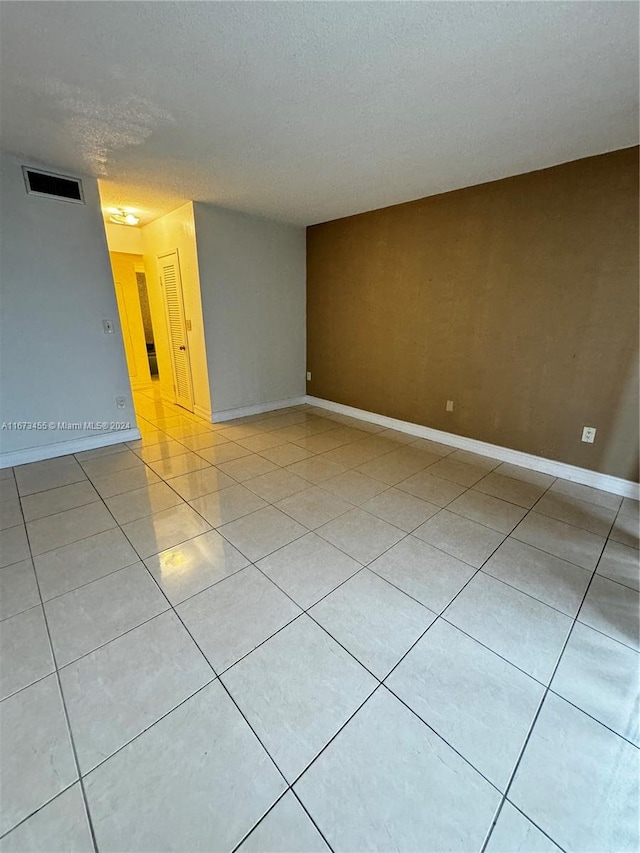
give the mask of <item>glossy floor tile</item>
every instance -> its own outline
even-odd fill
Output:
[[[219,853],[364,853],[368,851],[486,853],[618,853],[637,849],[638,688],[638,502],[307,405],[213,425],[163,400],[154,387],[134,393],[142,439],[0,471],[0,853],[137,853],[196,850]]]
[[[0,700],[22,689],[52,672],[55,668],[42,606],[38,605],[0,622]]]
[[[101,499],[89,481],[85,480],[80,482],[25,496],[21,501],[25,521],[29,522],[43,517],[75,508]]]
[[[640,553],[635,548],[612,540],[608,540],[597,568],[597,573],[637,590],[640,590]]]
[[[286,783],[257,739],[220,684],[214,682],[189,699],[86,777],[86,792],[99,850],[115,853],[169,850],[232,850],[285,790]]]
[[[25,853],[29,851],[47,850],[51,853],[86,853],[94,848],[84,801],[80,786],[76,783],[61,793],[20,824],[0,840],[0,852],[5,853]]]
[[[508,798],[563,849],[581,850],[636,851],[640,842],[639,829],[638,753],[636,748],[560,697],[548,693],[522,758]]]
[[[362,509],[395,526],[408,533],[413,531],[439,511],[439,507],[435,505],[394,488],[389,489],[365,502],[361,505]]]
[[[477,482],[474,486],[475,490],[506,501],[527,509],[531,508],[546,491],[547,486],[532,482],[528,478],[524,480],[518,476],[512,476],[508,468],[503,470],[500,466]]]
[[[189,504],[214,527],[218,527],[267,506],[266,502],[241,484],[237,484],[192,500]]]
[[[309,614],[316,621],[360,662],[379,679],[383,679],[436,618],[435,614],[368,569],[363,569],[311,608]]]
[[[505,791],[508,780],[544,692],[541,685],[471,638],[442,620],[438,620],[401,662],[385,682],[389,688],[499,789]],[[467,704],[469,697],[473,697],[474,712],[469,714]]]
[[[149,516],[182,503],[182,498],[172,487],[163,482],[153,484],[105,499],[105,504],[119,525]]]
[[[146,559],[145,564],[171,604],[175,605],[187,599],[248,565],[248,560],[216,531],[212,530]]]
[[[61,667],[107,643],[169,608],[169,603],[143,565],[139,563],[113,573],[46,602],[45,609],[50,636],[57,664]]]
[[[4,500],[0,500],[0,531],[24,524],[24,519],[20,501],[16,495]]]
[[[214,677],[212,670],[175,614],[170,612],[156,617],[60,670],[61,685],[81,770],[87,772],[186,699]]]
[[[596,575],[593,579],[578,616],[579,621],[635,649],[640,651],[640,595],[637,591],[604,577]]]
[[[3,568],[0,572],[0,620],[16,615],[40,603],[40,597],[32,560],[28,559]]]
[[[601,555],[605,542],[603,537],[553,518],[531,511],[518,526],[512,534],[514,538],[539,548],[588,570],[594,570]]]
[[[552,690],[611,729],[640,747],[640,654],[628,647],[585,625],[578,623],[574,626],[566,648],[551,684]]]
[[[27,537],[26,528],[24,524],[21,523],[17,525],[0,531],[0,568],[28,558],[31,554]]]
[[[116,527],[116,521],[102,502],[93,502],[84,506],[47,516],[27,523],[27,530],[32,554],[35,556]]]
[[[217,673],[223,672],[274,634],[301,613],[301,609],[255,567],[249,566],[191,598],[177,607],[178,614],[192,636]]]
[[[67,485],[88,479],[81,466],[73,456],[65,456],[54,459],[14,467],[14,473],[18,491],[21,497]]]
[[[138,561],[138,555],[120,528],[115,528],[35,557],[34,563],[42,597],[45,601],[90,582],[111,572],[130,565]]]
[[[504,538],[504,534],[448,510],[441,510],[413,532],[413,535],[432,545],[477,568],[481,567],[502,542]]]
[[[240,709],[288,781],[292,783],[376,687],[377,681],[319,626],[306,615],[302,615],[225,673],[221,679]]]
[[[210,529],[210,525],[192,508],[185,504],[180,504],[147,517],[125,524],[121,528],[139,555],[143,558],[151,556],[195,537]]]
[[[486,562],[483,567],[484,572],[573,617],[576,615],[592,576],[590,572],[574,564],[513,538],[508,537]]]
[[[386,551],[404,537],[404,532],[385,521],[359,509],[354,509],[317,529],[317,534],[361,563],[367,564]]]
[[[572,624],[568,616],[507,584],[490,577],[482,572],[478,573],[443,613],[445,619],[536,679],[546,684],[551,677]]]
[[[275,506],[309,529],[315,529],[352,509],[352,505],[346,501],[317,486],[306,488],[309,484],[305,481],[305,488],[280,501]]]
[[[489,853],[541,853],[560,853],[560,848],[508,801],[504,801],[503,805],[485,850]]]
[[[2,795],[2,809],[0,813],[0,830],[3,834],[27,818],[77,779],[77,772],[56,675],[52,675],[0,702],[0,730],[2,734],[2,761],[0,765],[0,775]]]
[[[500,794],[437,735],[382,686],[344,728],[293,788],[333,848],[346,851],[433,850],[480,850],[494,813],[500,802]]]
[[[369,565],[372,570],[436,613],[441,613],[475,573],[475,569],[467,564],[413,536],[408,536]]]
[[[268,813],[245,840],[238,849],[238,853],[287,853],[287,851],[305,851],[305,853],[328,853],[330,849],[293,792],[288,791]]]
[[[360,564],[325,540],[310,532],[259,561],[256,566],[303,609],[310,607],[362,568]]]
[[[255,561],[275,551],[306,533],[307,529],[284,513],[272,506],[268,506],[263,509],[226,524],[219,528],[222,535],[250,560]]]

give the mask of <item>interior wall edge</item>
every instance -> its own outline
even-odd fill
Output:
[[[65,441],[18,450],[0,453],[0,469],[27,464],[85,451],[141,439],[141,434],[139,428],[130,428],[130,429],[113,432],[103,433],[99,435],[82,437],[71,441]]]
[[[401,420],[355,408],[347,405],[307,395],[305,402],[312,405],[422,438],[427,439],[509,463],[619,495],[636,499],[640,499],[640,484],[625,479],[509,448],[492,444],[468,437]]]
[[[229,409],[213,413],[211,417],[211,423],[220,423],[242,417],[247,417],[253,415],[301,405],[307,402],[307,397],[303,395],[295,397],[237,408]]]

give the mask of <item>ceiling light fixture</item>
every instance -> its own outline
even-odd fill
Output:
[[[111,223],[117,224],[135,226],[139,224],[140,218],[136,216],[131,212],[127,212],[123,209],[118,209],[115,213],[111,214],[109,218]]]

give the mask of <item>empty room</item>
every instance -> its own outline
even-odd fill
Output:
[[[5,2],[0,10],[0,853],[636,853],[640,847],[639,410],[639,3],[634,0],[547,2],[404,0]]]

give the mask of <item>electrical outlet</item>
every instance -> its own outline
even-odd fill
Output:
[[[594,443],[596,434],[596,427],[591,427],[585,426],[583,428],[581,441],[587,443]]]
[[[116,402],[116,407],[119,409],[125,409],[126,407],[126,398],[120,396],[115,398]]]
[[[105,334],[110,335],[114,334],[114,325],[113,321],[104,319],[102,322],[103,326],[103,330]]]
[[[454,409],[454,401],[452,400],[447,400],[446,405],[446,412],[452,412]]]
[[[311,381],[312,375],[310,371],[309,370],[306,374],[306,379],[307,381]]]

